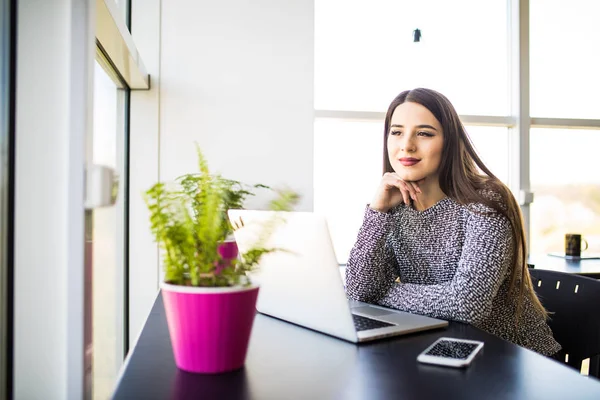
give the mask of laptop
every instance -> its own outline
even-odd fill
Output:
[[[234,234],[240,253],[244,253],[261,241],[268,248],[281,249],[263,256],[256,270],[250,273],[252,280],[260,285],[257,306],[259,312],[345,340],[356,343],[444,327],[448,325],[447,321],[404,312],[351,300],[346,297],[340,268],[336,258],[325,217],[311,212],[287,212],[240,210],[228,210],[228,216],[235,229]],[[265,227],[271,231],[267,240],[264,236]]]

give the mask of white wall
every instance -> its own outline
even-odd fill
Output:
[[[314,9],[313,0],[264,0],[258,1],[236,0],[182,0],[162,2],[160,149],[160,179],[172,179],[184,173],[196,170],[196,156],[193,145],[198,141],[212,168],[227,177],[249,183],[262,183],[277,187],[285,184],[304,196],[298,209],[313,210],[313,109]],[[264,205],[264,198],[257,198],[247,206]]]
[[[194,141],[201,146],[212,168],[227,177],[249,183],[262,183],[275,187],[288,186],[303,195],[299,210],[313,210],[313,69],[314,8],[313,0],[279,1],[275,0],[251,1],[240,0],[208,1],[181,0],[177,1],[132,0],[132,35],[142,58],[152,77],[152,89],[147,92],[133,92],[131,98],[130,248],[130,346],[137,337],[154,300],[161,272],[158,267],[157,252],[149,232],[148,214],[140,195],[158,179],[170,180],[182,174],[197,171]],[[264,193],[246,205],[250,207],[264,206],[267,199]]]

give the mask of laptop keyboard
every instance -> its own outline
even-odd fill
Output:
[[[353,314],[354,325],[357,331],[361,331],[379,328],[390,326],[394,326],[394,324],[384,322],[365,317]]]

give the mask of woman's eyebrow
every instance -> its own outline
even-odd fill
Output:
[[[431,129],[435,131],[437,131],[437,129],[430,125],[424,124],[420,125],[418,125],[417,128],[426,128]],[[394,124],[390,126],[392,127],[403,128],[405,127],[403,125],[395,124]]]

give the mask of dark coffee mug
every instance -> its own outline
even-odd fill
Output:
[[[581,234],[565,234],[565,256],[580,257],[581,255],[581,251],[585,251],[588,247],[588,242],[584,239],[583,239]],[[581,249],[582,242],[585,243],[585,248]]]

